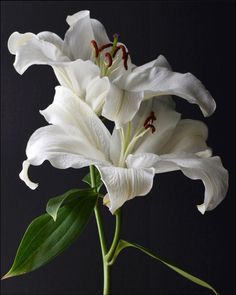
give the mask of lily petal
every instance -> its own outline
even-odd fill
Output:
[[[90,143],[92,149],[96,149],[100,151],[109,159],[109,148],[110,140],[111,136],[108,130],[99,118],[85,102],[77,97],[70,89],[61,86],[57,86],[55,95],[53,103],[48,107],[44,110],[39,112],[44,116],[48,123],[60,126],[61,129],[65,130],[66,134],[78,137],[79,142],[83,140]],[[89,156],[96,158],[95,154],[90,151]]]
[[[110,83],[107,77],[99,78],[101,77],[97,77],[95,78],[89,82],[86,88],[86,96],[85,100],[88,105],[93,109],[93,111],[99,115],[101,114],[103,106],[107,98],[110,88]]]
[[[141,66],[139,66],[133,69],[133,73],[142,73],[146,70],[155,67],[163,67],[169,69],[167,70],[171,70],[171,67],[167,60],[163,55],[159,55],[156,59]]]
[[[33,190],[37,188],[38,186],[38,184],[31,181],[28,176],[28,171],[30,164],[31,163],[27,160],[25,160],[24,162],[23,160],[22,166],[22,170],[19,175],[20,179],[24,181],[27,186]]]
[[[95,163],[103,161],[106,162],[106,155],[101,151],[97,148],[91,145],[85,138],[77,136],[75,132],[74,136],[70,133],[58,126],[52,125],[42,127],[35,131],[30,138],[27,145],[26,152],[30,164],[35,165],[41,165],[45,160],[49,160],[52,165],[57,168],[62,169],[66,169],[70,167],[79,168],[90,165],[91,163]]]
[[[94,38],[99,46],[110,43],[110,41],[107,35],[105,28],[101,22],[100,22],[96,19],[91,19],[91,23],[93,31],[94,37]]]
[[[135,114],[138,110],[142,101],[143,97],[142,93],[134,92],[123,91],[113,84],[111,84],[110,87],[109,93],[107,94],[107,98],[103,107],[102,114],[105,117],[110,120],[115,122],[116,128],[120,128],[125,124],[130,121],[131,121]]]
[[[180,120],[181,114],[175,111],[175,109],[170,105],[171,101],[169,96],[165,96],[158,99],[153,99],[150,104],[148,100],[143,102],[139,111],[135,117],[133,121],[133,127],[144,123],[145,118],[149,115],[152,110],[155,113],[156,119],[153,123],[156,130],[153,134],[151,130],[143,136],[137,144],[134,153],[152,153],[159,154],[160,151],[165,145],[172,136],[176,126]]]
[[[9,39],[8,44],[9,49],[12,53],[16,55],[15,59],[14,66],[16,70],[19,74],[23,74],[31,65],[38,64],[43,64],[54,65],[59,64],[62,62],[69,61],[69,59],[57,46],[52,43],[50,43],[41,39],[37,36],[30,33],[20,34],[16,32],[11,35]],[[56,45],[59,41],[59,39],[53,38],[53,33],[51,36],[51,40],[54,39]],[[43,34],[48,40],[49,35],[45,33],[40,33],[42,38]]]
[[[78,96],[89,104],[96,113],[97,113],[101,110],[101,106],[104,104],[106,96],[110,88],[110,83],[107,77],[100,78],[100,71],[98,67],[94,63],[90,61],[76,60],[76,61],[60,64],[62,65],[53,66],[54,71],[58,80],[61,85],[66,87],[70,89]]]
[[[63,50],[68,53],[67,54],[70,58],[72,60],[81,59],[85,60],[90,59],[92,51],[91,43],[90,43],[94,38],[93,32],[90,19],[89,11],[82,11],[78,13],[78,17],[77,21],[73,22],[71,22],[71,18],[67,18],[68,21],[69,19],[71,23],[73,23],[66,33],[64,39],[64,45]]]
[[[78,133],[74,132],[74,136],[70,133],[58,126],[53,125],[49,125],[36,130],[30,138],[27,145],[26,151],[27,159],[24,163],[22,172],[20,173],[20,177],[31,189],[35,189],[38,185],[31,182],[28,177],[28,173],[27,173],[29,165],[39,166],[46,160],[50,162],[52,166],[59,169],[76,168],[80,168],[96,164],[110,165],[105,156],[100,150],[95,147]]]
[[[18,50],[21,46],[25,44],[31,39],[35,37],[35,34],[29,32],[27,33],[22,34],[18,32],[15,32],[11,34],[8,40],[8,49],[10,53],[15,55]]]
[[[185,99],[189,102],[193,104],[198,104],[204,116],[209,116],[215,111],[216,105],[214,100],[210,94],[206,89],[202,83],[194,76],[190,73],[182,74],[170,71],[167,68],[154,66],[154,67],[144,69],[142,72],[136,72],[134,71],[126,77],[120,77],[119,81],[115,82],[119,87],[128,91],[140,92],[144,92],[144,99],[150,98],[154,96],[167,95],[175,95],[181,97]]]
[[[197,206],[198,209],[203,215],[206,210],[212,210],[219,205],[221,201],[225,198],[227,192],[228,186],[228,172],[223,166],[220,157],[216,156],[207,158],[202,158],[195,155],[186,153],[172,154],[168,154],[159,156],[152,154],[144,154],[130,155],[127,160],[128,167],[137,168],[144,168],[155,167],[155,173],[161,173],[173,171],[180,170],[188,177],[193,180],[200,179],[204,183],[205,189],[204,202],[200,205]]]
[[[153,99],[147,100],[142,102],[138,111],[132,120],[132,121],[125,125],[122,130],[114,128],[110,145],[110,157],[114,165],[118,165],[120,153],[122,148],[122,141],[124,145],[124,142],[128,140],[124,138],[128,136],[133,140],[141,127],[144,130],[143,126],[145,121],[152,111],[154,112],[157,120],[153,122],[153,126],[154,126],[156,130],[153,134],[151,130],[138,139],[129,151],[129,153],[140,153],[144,152],[149,153],[157,153],[167,144],[171,137],[180,119],[180,114],[175,111],[173,102],[172,98],[168,96],[164,96],[159,98],[158,100]],[[130,132],[130,136],[128,135]]]
[[[202,152],[206,155],[206,151],[208,150],[207,156],[210,157],[211,153],[206,143],[208,135],[208,128],[203,122],[195,120],[187,119],[183,119],[185,120],[180,120],[172,134],[169,140],[163,148],[159,150],[158,154],[167,154],[185,152],[194,154]]]
[[[39,33],[38,32],[37,36],[39,39],[50,43],[54,45],[59,49],[62,51],[63,43],[64,41],[56,34],[52,32],[46,31],[44,31]]]
[[[108,166],[98,166],[97,167],[101,175],[102,180],[107,189],[109,201],[109,208],[112,214],[119,208],[127,201],[137,196],[142,196],[147,194],[151,189],[153,184],[154,170],[153,168],[145,169],[132,169],[120,168],[112,166],[108,167]]]
[[[74,25],[79,21],[80,21],[84,18],[88,17],[90,13],[88,10],[84,10],[80,11],[72,15],[68,15],[66,19],[66,23],[67,22],[69,26],[73,26]]]
[[[95,19],[90,19],[93,32],[94,36],[94,38],[99,46],[109,43],[110,41],[108,37],[105,29],[102,23]],[[90,17],[90,13],[88,10],[84,10],[78,12],[73,15],[69,15],[66,20],[69,25],[71,26],[76,25],[76,23],[81,21],[83,18]],[[76,36],[80,39],[82,37],[78,36]],[[89,42],[92,40],[88,40]]]
[[[92,50],[91,41],[95,39],[98,43],[99,46],[103,44],[110,43],[106,33],[105,29],[102,24],[98,21],[94,19],[90,19],[90,13],[88,10],[84,10],[77,13],[71,16],[67,16],[67,21],[70,26],[69,30],[65,33],[65,41],[63,49],[65,52],[66,50],[69,57],[70,55],[71,60],[81,59],[86,60],[91,58]]]

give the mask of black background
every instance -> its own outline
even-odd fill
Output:
[[[85,9],[90,9],[92,18],[99,19],[105,26],[110,37],[115,32],[120,34],[122,42],[128,46],[134,64],[140,65],[156,58],[158,54],[164,54],[176,72],[192,72],[205,84],[217,102],[217,109],[213,116],[205,119],[196,105],[191,105],[177,97],[177,109],[183,113],[183,117],[203,120],[209,126],[209,136],[208,143],[213,149],[215,155],[220,155],[225,167],[230,171],[230,185],[227,197],[219,207],[203,216],[197,210],[195,205],[202,202],[204,191],[201,181],[192,181],[179,172],[166,173],[155,177],[155,184],[149,196],[135,199],[125,204],[122,238],[141,244],[212,284],[223,294],[235,294],[234,284],[235,278],[234,258],[235,242],[234,146],[235,138],[235,119],[234,66],[235,62],[234,15],[234,2],[198,1],[144,1],[109,2],[103,1],[2,1],[1,69],[2,93],[2,107],[1,111],[2,127],[1,155],[2,165],[2,231],[1,274],[5,274],[11,265],[18,245],[25,230],[32,219],[44,212],[47,200],[73,187],[83,186],[81,179],[88,169],[74,170],[58,170],[45,163],[39,167],[31,167],[30,172],[31,178],[41,184],[37,190],[32,191],[17,177],[24,159],[27,140],[34,130],[46,124],[39,112],[51,103],[54,95],[54,87],[58,84],[50,67],[44,66],[33,66],[22,76],[16,73],[12,65],[14,58],[7,50],[7,39],[13,31],[37,33],[46,30],[54,32],[63,38],[64,34],[68,27],[65,21],[67,15]],[[23,276],[10,279],[2,282],[2,292],[7,295],[30,294],[102,294],[102,272],[101,257],[94,216],[78,241],[65,252],[43,268]],[[121,254],[113,268],[112,286],[114,294],[212,294],[208,290],[191,283],[152,259],[133,249],[128,249]],[[109,239],[113,230],[114,217],[103,207],[104,218]]]

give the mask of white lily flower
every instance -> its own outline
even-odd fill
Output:
[[[80,90],[78,90],[78,85],[84,71],[85,75],[92,70],[92,78],[96,80],[96,86],[92,82],[87,85],[87,89],[93,92],[90,87],[98,87],[104,89],[104,95],[94,102],[90,100],[90,105],[94,111],[115,122],[118,129],[128,122],[132,120],[139,108],[142,101],[154,97],[166,95],[175,95],[183,98],[190,102],[198,105],[205,116],[210,115],[214,112],[216,106],[213,98],[200,81],[190,73],[182,74],[172,71],[166,60],[161,54],[157,59],[146,64],[138,67],[131,63],[131,59],[126,47],[121,43],[118,42],[118,37],[115,33],[113,43],[109,40],[104,27],[98,20],[90,18],[90,12],[86,10],[67,17],[67,22],[70,26],[63,40],[55,34],[50,32],[42,32],[36,35],[32,33],[21,34],[16,32],[11,35],[8,42],[9,51],[16,56],[14,64],[17,71],[21,74],[30,66],[34,64],[44,64],[51,65],[61,85],[70,88],[76,95],[80,96]],[[109,77],[105,84],[104,77]]]
[[[205,186],[205,196],[203,204],[198,207],[199,211],[203,213],[207,210],[213,210],[225,196],[228,185],[228,173],[223,167],[219,157],[211,157],[211,150],[206,146],[207,128],[201,121],[187,120],[180,120],[180,114],[175,111],[170,97],[165,97],[158,100],[150,100],[143,102],[139,111],[131,122],[127,123],[123,128],[115,129],[111,136],[108,130],[98,117],[84,101],[80,99],[67,88],[58,85],[53,103],[41,113],[50,125],[36,130],[29,140],[26,150],[27,159],[23,164],[23,168],[20,174],[21,179],[25,181],[28,186],[34,189],[37,185],[29,180],[27,172],[29,165],[40,165],[47,159],[55,168],[64,169],[71,167],[79,168],[91,165],[95,165],[98,169],[108,193],[105,198],[111,212],[113,213],[127,201],[137,196],[145,195],[151,190],[155,173],[159,173],[176,170],[180,170],[191,179],[201,179]]]

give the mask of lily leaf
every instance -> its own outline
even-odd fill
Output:
[[[27,229],[20,244],[13,264],[10,270],[2,279],[4,279],[24,274],[32,271],[46,264],[70,246],[79,236],[88,222],[97,200],[97,194],[89,197],[85,196],[81,196],[66,204],[57,211],[57,219],[55,222],[51,216],[46,213],[34,219]]]
[[[95,184],[95,186],[97,189],[99,191],[103,184],[103,182],[102,182],[100,174],[97,168],[95,166],[94,168]],[[91,179],[90,177],[90,173],[89,173],[81,180],[86,183],[91,187],[92,187]]]
[[[59,208],[65,204],[70,202],[75,199],[79,197],[87,196],[88,197],[93,196],[96,194],[90,189],[71,189],[62,195],[52,198],[48,201],[46,208],[46,212],[50,215],[51,215],[54,221],[56,221]]]
[[[219,294],[211,285],[204,281],[190,274],[185,271],[161,258],[151,251],[135,243],[131,243],[124,240],[120,240],[113,258],[109,263],[109,265],[112,265],[115,261],[120,252],[124,249],[128,247],[132,247],[142,251],[143,252],[149,256],[157,260],[173,270],[182,276],[191,281],[203,287],[207,288],[211,290],[217,295],[219,295]]]

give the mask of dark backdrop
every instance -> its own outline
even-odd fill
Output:
[[[14,58],[7,50],[7,39],[13,31],[37,33],[46,30],[54,32],[63,37],[68,27],[65,21],[67,15],[85,9],[91,10],[92,17],[100,20],[105,26],[110,37],[115,32],[119,33],[122,41],[128,46],[134,63],[140,65],[156,58],[158,54],[163,54],[168,60],[175,71],[184,72],[190,71],[203,81],[217,102],[217,109],[212,117],[204,119],[197,106],[177,98],[177,108],[183,113],[183,117],[203,120],[209,127],[209,138],[208,143],[213,149],[215,155],[220,155],[225,166],[230,172],[230,185],[228,195],[220,206],[202,216],[194,206],[203,200],[204,188],[201,181],[193,181],[187,178],[179,171],[156,176],[154,186],[148,197],[137,198],[125,204],[122,237],[150,248],[180,266],[212,284],[223,294],[235,294],[234,283],[235,215],[234,206],[234,160],[235,122],[234,64],[235,60],[234,25],[234,4],[226,1],[218,2],[177,1],[155,2],[143,1],[111,2],[99,1],[2,1],[2,35],[1,39],[2,85],[2,159],[2,234],[1,271],[4,275],[11,265],[19,243],[26,228],[32,219],[44,212],[47,200],[73,187],[82,186],[81,178],[88,170],[56,170],[46,163],[39,167],[32,167],[30,171],[31,178],[41,184],[36,191],[32,191],[17,177],[24,159],[27,140],[34,130],[46,124],[43,118],[38,111],[45,108],[52,101],[57,83],[51,68],[44,66],[33,66],[22,76],[18,75],[12,65]],[[10,279],[2,282],[2,292],[7,295],[82,294],[101,294],[102,284],[102,265],[95,221],[94,217],[78,241],[65,252],[43,268],[23,276]],[[113,268],[113,294],[209,294],[212,292],[186,280],[152,259],[133,249],[128,249],[122,253]],[[107,232],[112,233],[114,219],[105,207],[103,211]]]

